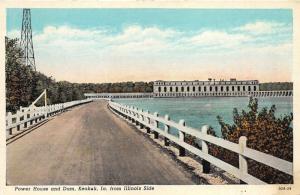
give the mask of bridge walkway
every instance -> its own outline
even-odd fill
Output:
[[[99,101],[76,107],[54,118],[42,126],[31,132],[19,139],[7,145],[7,185],[77,185],[82,184],[97,185],[153,184],[193,184],[190,173],[188,173],[166,154],[122,120],[108,110],[106,101]]]

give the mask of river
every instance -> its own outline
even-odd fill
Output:
[[[209,125],[214,128],[217,136],[221,136],[220,126],[218,122],[216,117],[220,115],[226,123],[233,124],[232,116],[233,108],[237,108],[240,113],[243,109],[247,111],[250,109],[247,106],[249,101],[249,97],[202,97],[200,98],[175,98],[131,99],[115,99],[115,101],[123,104],[135,106],[141,109],[148,110],[152,113],[157,112],[162,116],[163,115],[168,114],[172,120],[177,121],[183,118],[186,122],[186,125],[199,129],[205,124]],[[283,116],[292,112],[293,112],[293,101],[292,97],[262,97],[258,99],[258,103],[259,109],[266,107],[270,108],[270,106],[274,104],[277,108],[275,116],[279,117]],[[173,131],[173,134],[177,134],[177,133]]]

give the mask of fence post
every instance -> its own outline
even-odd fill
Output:
[[[202,159],[203,173],[209,173],[210,171],[210,163],[204,159]],[[207,143],[203,140],[201,140],[201,142],[202,152],[208,154],[208,147]],[[203,127],[202,125],[201,131],[203,134],[207,134],[208,129],[209,127],[208,125],[204,125]]]
[[[16,113],[16,117],[17,131],[20,131],[21,129],[21,124],[17,124],[20,123],[21,120],[20,119],[22,115],[22,112],[21,111],[17,111]]]
[[[116,110],[119,114],[122,118],[123,116],[122,110],[123,112],[123,110],[121,106],[118,106]]]
[[[153,131],[154,135],[154,139],[158,139],[159,135],[157,131],[156,133],[156,130]],[[158,121],[156,120],[154,120],[154,127],[158,128],[159,124],[158,126]],[[156,117],[160,116],[159,115],[158,112],[155,112],[154,115]]]
[[[8,112],[6,117],[7,121],[7,126],[9,127],[8,130],[8,134],[11,135],[12,135],[12,128],[10,127],[12,124],[12,113],[10,112]]]
[[[131,111],[128,109],[131,109],[127,106],[125,106],[126,108],[126,112],[127,118],[126,119],[129,123],[130,121],[131,116],[130,115]]]
[[[164,130],[166,134],[169,134],[170,126],[165,124],[164,127],[165,129]],[[165,146],[169,146],[170,144],[170,142],[168,138],[164,137],[164,144]],[[165,120],[170,121],[170,119],[169,115],[165,115]]]
[[[42,119],[42,118],[44,115],[43,116],[44,112],[42,108],[40,110],[39,116],[40,114],[39,121],[43,120]]]
[[[28,117],[29,110],[28,112],[28,109],[25,113],[24,111],[24,116],[23,117],[24,121],[27,121],[23,123],[23,127],[24,129],[28,127],[28,123],[27,119],[31,118],[29,117],[31,116]],[[29,115],[30,115],[30,114],[29,113]]]
[[[49,117],[48,114],[49,114],[48,110],[48,106],[45,105],[44,108],[44,113],[45,119]]]
[[[36,108],[35,111],[35,115],[36,119],[35,117],[35,123],[38,123],[39,109],[40,108]]]
[[[179,134],[179,140],[183,142],[184,142],[185,138],[185,133],[179,129],[178,128]],[[185,148],[184,148],[181,146],[179,146],[179,156],[185,156]],[[185,126],[185,122],[182,118],[179,122],[179,126],[180,125],[184,127]]]
[[[32,107],[30,107],[28,111],[30,114],[29,126],[33,125],[33,120],[32,120],[34,113],[33,115]]]
[[[138,112],[138,108],[137,107],[135,109],[136,111],[135,115],[137,119],[136,121],[135,119],[135,123],[138,127],[139,123],[138,119],[140,118],[140,114]]]
[[[48,114],[47,114],[50,118],[50,116],[54,116],[57,112],[53,111],[52,106],[53,105],[47,105],[46,108],[46,110]]]
[[[132,123],[136,122],[135,121],[134,116],[135,118],[135,112],[134,111],[135,107],[134,106],[130,107],[132,108]]]
[[[128,115],[126,114],[128,114],[127,109],[125,106],[123,109],[124,115],[124,119],[127,120],[128,119]]]
[[[46,107],[45,105],[45,110],[43,111],[47,112],[47,117],[53,116],[52,115],[50,108],[51,105],[47,105]]]
[[[244,153],[244,151],[247,146],[246,147],[247,139],[245,136],[241,136],[239,139],[240,152],[243,153],[241,154],[239,154],[239,167],[241,175],[243,174],[247,174],[248,173],[248,169],[247,162],[246,158],[242,155]],[[240,180],[240,184],[247,184],[244,181]]]
[[[142,114],[140,114],[140,118],[144,123],[144,116],[143,112],[144,112],[142,108],[141,110]],[[144,127],[143,123],[140,123],[140,129],[143,129]]]
[[[126,106],[127,110],[128,118],[127,116],[127,121],[130,122],[131,122],[131,117],[132,119],[130,107],[128,106]]]
[[[146,126],[147,133],[150,134],[150,126],[151,120],[150,122],[150,117],[147,116],[146,118],[148,126]],[[146,112],[148,116],[150,113],[147,109]]]
[[[59,108],[57,104],[54,104],[53,107],[52,113],[53,111],[52,115],[56,115],[58,112],[58,108]]]

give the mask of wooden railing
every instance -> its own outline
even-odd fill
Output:
[[[148,111],[139,110],[139,109],[132,106],[123,105],[109,100],[109,107],[118,114],[128,120],[137,124],[142,128],[146,128],[149,134],[151,129],[154,133],[154,138],[158,139],[158,134],[162,135],[166,146],[169,145],[169,141],[176,143],[179,147],[179,155],[185,155],[185,149],[203,159],[203,164],[204,172],[207,172],[206,168],[210,166],[209,162],[240,179],[242,181],[249,184],[264,184],[266,183],[253,176],[248,173],[247,161],[246,158],[252,159],[256,161],[281,171],[289,175],[293,175],[293,164],[290,162],[256,150],[247,147],[246,144],[247,138],[243,136],[239,138],[239,144],[238,144],[216,137],[207,134],[208,126],[204,125],[201,130],[186,126],[184,120],[180,120],[179,123],[172,121],[168,115],[161,117],[156,111],[153,115]],[[208,142],[231,151],[239,155],[239,168],[225,162],[208,153]],[[201,140],[201,150],[189,144],[184,141],[186,134],[194,136],[199,140]],[[171,126],[179,131],[179,137],[173,135],[169,133]],[[159,128],[159,123],[164,125],[164,129]]]
[[[83,99],[85,100],[80,100],[63,103],[38,107],[33,106],[27,107],[20,107],[20,109],[14,114],[13,115],[10,111],[6,113],[6,136],[7,138],[12,135],[18,133],[18,132],[37,124],[41,122],[45,119],[50,116],[56,115],[56,114],[61,112],[68,108],[78,105],[90,102],[93,100]]]

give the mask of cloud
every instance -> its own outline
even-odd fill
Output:
[[[253,23],[249,23],[234,29],[235,30],[241,32],[246,32],[252,34],[258,35],[267,34],[272,34],[285,32],[291,30],[291,26],[287,24],[278,22],[276,22],[257,21]]]
[[[292,64],[292,54],[291,29],[287,30],[292,25],[274,22],[258,21],[230,29],[202,29],[192,32],[186,32],[175,29],[152,26],[143,27],[139,25],[126,26],[120,32],[114,32],[110,29],[98,28],[82,29],[69,26],[47,26],[40,32],[35,32],[33,38],[38,69],[52,75],[59,80],[66,80],[78,82],[101,82],[135,80],[174,79],[179,78],[187,80],[202,76],[206,79],[213,71],[216,77],[220,76],[237,77],[231,74],[239,74],[246,77],[249,72],[254,75],[264,75],[260,72],[272,72],[273,75],[290,71]],[[15,30],[7,33],[9,37],[19,36],[19,32]],[[272,79],[272,77],[264,76],[263,79]],[[288,73],[283,80],[288,79]]]
[[[21,36],[21,32],[18,30],[10,30],[12,31],[8,31],[6,34],[6,36],[8,36],[10,38],[19,38],[19,40]]]
[[[141,26],[137,25],[133,25],[125,28],[121,33],[116,36],[111,36],[112,41],[116,41],[121,43],[129,41],[137,41],[144,40],[149,38],[156,39],[161,39],[159,40],[171,38],[175,36],[180,34],[180,33],[172,29],[161,29],[157,27],[150,27],[142,28]]]
[[[241,34],[231,34],[227,32],[223,31],[215,31],[217,30],[212,31],[208,30],[195,35],[190,38],[187,39],[187,42],[189,42],[195,46],[203,47],[208,48],[221,48],[219,49],[230,48],[240,45],[251,40],[251,37],[247,35]]]

